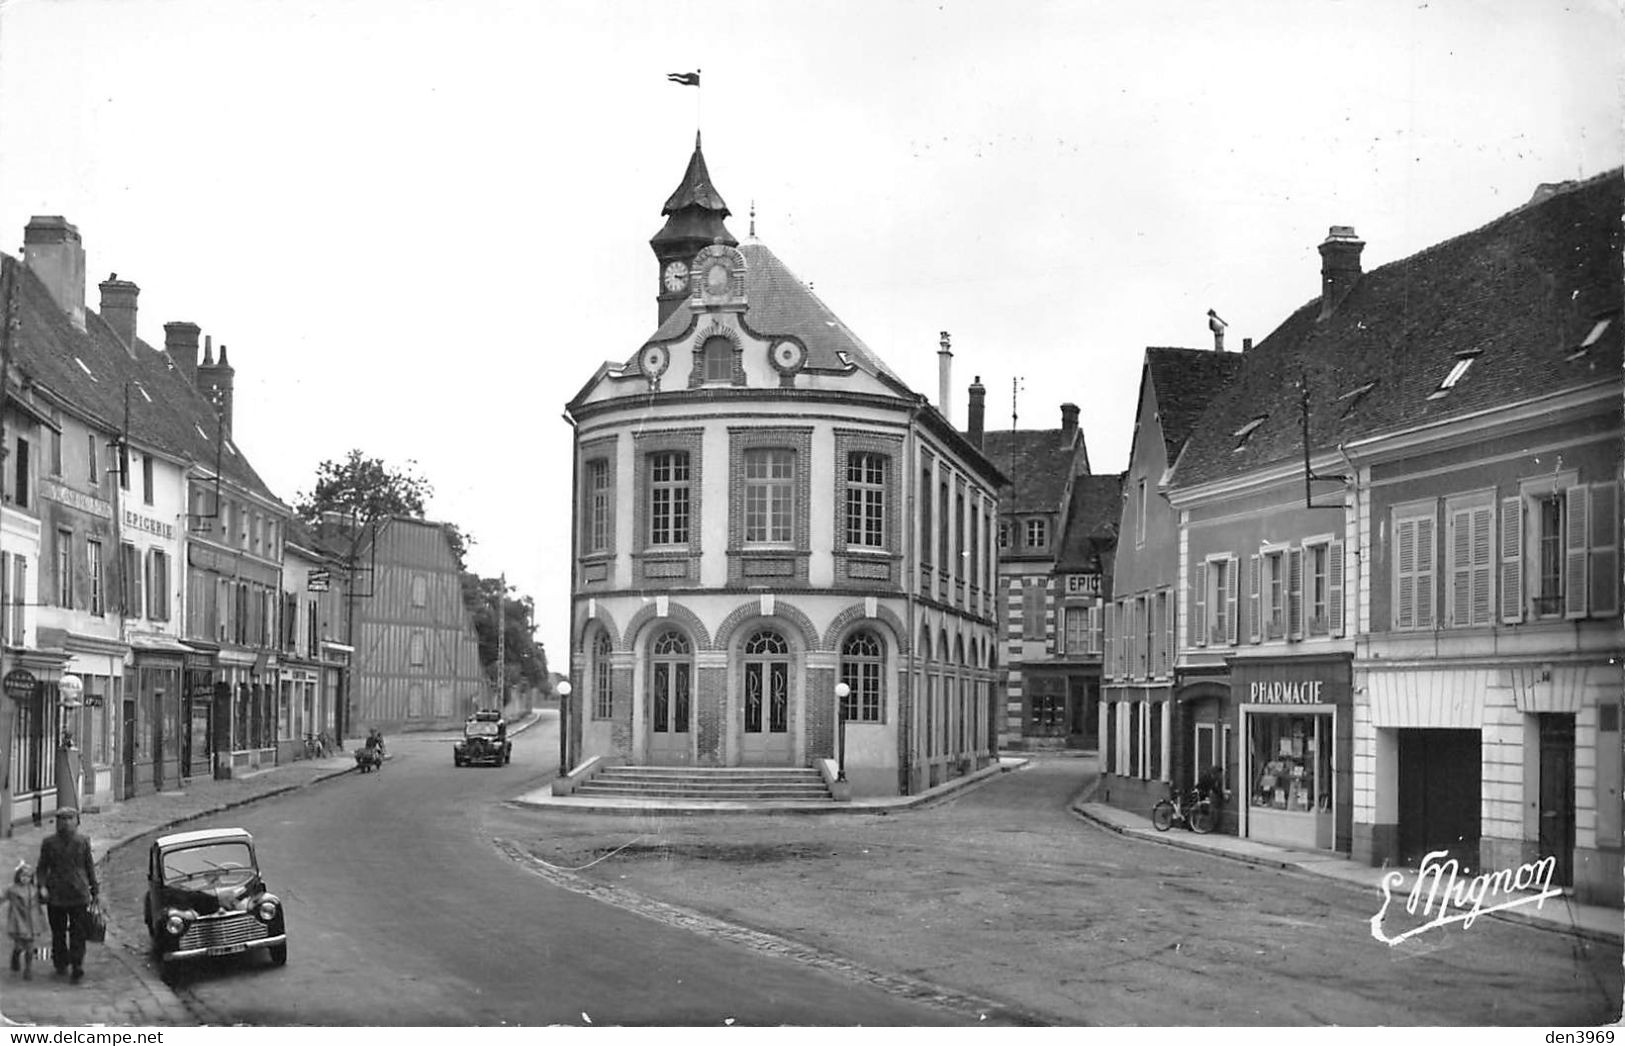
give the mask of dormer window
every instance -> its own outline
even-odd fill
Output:
[[[1026,532],[1026,546],[1033,549],[1042,549],[1048,546],[1048,520],[1040,519],[1028,519],[1025,524]]]
[[[1430,400],[1442,398],[1465,376],[1474,361],[1480,354],[1480,350],[1465,350],[1456,354],[1456,359],[1450,371],[1435,391],[1428,396]]]
[[[1267,419],[1267,415],[1256,417],[1237,429],[1233,434],[1237,439],[1235,450],[1239,450],[1243,448],[1254,431]]]
[[[702,347],[705,382],[732,382],[734,375],[734,354],[732,341],[719,335],[708,338]]]

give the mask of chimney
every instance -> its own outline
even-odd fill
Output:
[[[103,318],[118,336],[133,359],[136,355],[137,317],[137,300],[140,289],[135,283],[118,279],[117,273],[112,273],[107,280],[99,284],[101,295],[99,310]]]
[[[1253,345],[1253,338],[1244,336],[1242,346],[1244,354],[1252,349]]]
[[[69,317],[74,326],[81,331],[85,331],[85,302],[86,260],[78,230],[61,216],[33,216],[25,228],[24,259],[30,269],[47,287],[54,301]]]
[[[234,368],[229,364],[226,345],[222,344],[218,364],[214,363],[212,355],[212,337],[206,340],[204,363],[197,369],[196,386],[213,404],[223,419],[226,430],[231,431],[233,419],[233,402]]]
[[[939,395],[938,406],[945,419],[951,421],[951,402],[950,398],[952,353],[950,347],[950,333],[944,330],[940,333],[939,364]]]
[[[1352,289],[1361,275],[1360,256],[1365,244],[1356,235],[1352,226],[1331,226],[1326,240],[1318,247],[1322,258],[1322,306],[1318,320],[1323,321],[1329,317]]]
[[[1061,407],[1062,421],[1062,435],[1074,432],[1078,426],[1079,407],[1071,403],[1063,403]]]
[[[1224,352],[1224,336],[1227,323],[1218,316],[1215,310],[1210,308],[1207,313],[1209,326],[1214,336],[1214,350],[1218,353]]]
[[[195,383],[198,365],[198,340],[200,328],[195,324],[185,321],[177,321],[164,324],[165,336],[165,351],[174,363],[178,372],[190,383]]]
[[[984,440],[985,399],[986,391],[977,375],[969,388],[968,409],[968,438],[978,449],[982,448]]]

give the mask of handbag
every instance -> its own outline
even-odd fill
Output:
[[[104,943],[107,930],[107,921],[105,913],[99,904],[92,904],[87,910],[85,933],[87,941],[93,943]]]

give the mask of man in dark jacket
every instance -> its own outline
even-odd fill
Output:
[[[60,975],[71,966],[73,980],[82,979],[88,920],[88,906],[96,902],[99,889],[90,841],[78,832],[79,816],[77,809],[61,808],[56,811],[56,832],[42,842],[36,875],[45,895],[48,921],[52,932],[52,959],[56,973]]]

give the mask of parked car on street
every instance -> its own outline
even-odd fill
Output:
[[[260,872],[252,834],[238,827],[183,832],[159,837],[149,849],[148,885],[142,911],[154,952],[161,962],[263,950],[275,965],[284,965],[287,957],[285,914],[281,899],[269,892]]]
[[[467,765],[482,764],[502,767],[511,761],[511,742],[507,736],[506,723],[501,711],[481,710],[471,715],[465,723],[463,739],[454,744],[454,764],[459,767]]]

